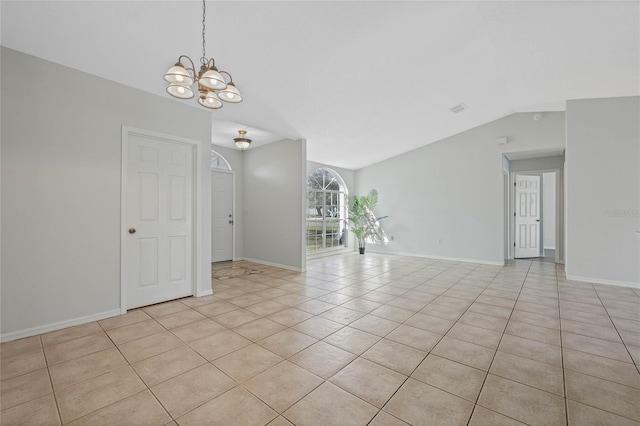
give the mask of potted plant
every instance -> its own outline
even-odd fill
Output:
[[[387,237],[378,222],[388,216],[376,217],[373,212],[375,210],[378,200],[378,193],[376,189],[372,189],[367,195],[359,196],[355,196],[353,202],[350,206],[349,211],[349,220],[351,223],[351,230],[358,239],[359,250],[360,254],[364,254],[367,239],[377,242],[387,243]]]

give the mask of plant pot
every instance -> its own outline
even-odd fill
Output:
[[[359,247],[359,252],[361,255],[365,253],[365,248],[363,247]]]

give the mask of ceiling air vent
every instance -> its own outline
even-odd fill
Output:
[[[452,113],[457,114],[466,110],[467,108],[467,106],[463,103],[462,103],[449,108]]]

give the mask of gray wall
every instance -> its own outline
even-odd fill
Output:
[[[2,240],[2,330],[3,335],[56,324],[63,325],[78,319],[89,319],[118,309],[120,305],[120,232],[121,126],[126,125],[202,141],[206,153],[209,146],[211,121],[209,112],[141,91],[8,49],[2,47],[2,115],[1,119],[2,149]],[[209,156],[205,155],[201,166],[207,171],[202,186],[202,257],[210,260],[210,189]],[[205,261],[201,270],[201,289],[210,285],[209,262]]]
[[[285,140],[244,151],[244,238],[243,257],[246,259],[302,271],[306,268],[304,232],[304,213],[306,197],[306,140]]]
[[[640,284],[640,229],[640,218],[637,213],[640,208],[640,97],[601,99],[567,101],[567,148],[566,152],[567,204],[567,236],[566,273],[568,278],[600,282]]]
[[[371,166],[358,170],[356,174],[356,186],[358,193],[366,193],[372,188],[378,189],[380,196],[377,214],[390,215],[383,224],[388,236],[396,237],[386,246],[367,245],[369,250],[502,264],[504,259],[504,214],[503,152],[512,152],[561,149],[565,146],[565,127],[564,112],[545,113],[544,120],[534,122],[532,113],[520,113],[511,115]],[[496,138],[507,137],[510,143],[497,146]]]
[[[565,159],[564,155],[558,155],[556,156],[535,158],[519,160],[510,161],[509,168],[510,172],[538,171],[543,170],[558,169],[563,170]]]

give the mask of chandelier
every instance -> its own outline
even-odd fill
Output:
[[[239,130],[238,133],[239,133],[239,137],[233,139],[236,146],[238,148],[242,151],[249,147],[251,143],[251,139],[248,139],[245,137],[247,132],[246,130]]]
[[[218,71],[213,57],[208,59],[205,52],[206,16],[206,7],[205,0],[203,0],[202,27],[202,53],[200,70],[197,72],[193,61],[186,55],[179,56],[178,62],[168,70],[164,78],[169,84],[166,90],[171,96],[181,99],[189,99],[195,96],[192,86],[196,82],[199,94],[198,103],[206,108],[217,109],[223,107],[223,102],[236,103],[242,102],[242,98],[229,73],[225,71]],[[182,63],[183,59],[187,62],[188,68]]]

